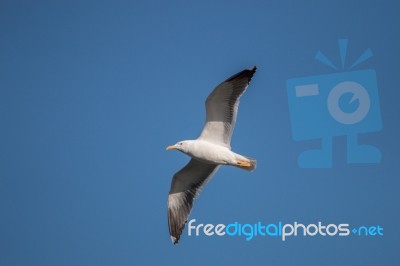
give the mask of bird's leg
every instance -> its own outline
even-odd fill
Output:
[[[236,162],[237,166],[246,167],[251,167],[251,162],[247,161],[238,161]]]

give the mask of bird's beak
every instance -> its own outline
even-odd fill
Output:
[[[174,145],[170,145],[172,146],[169,146],[165,149],[167,150],[171,150],[176,149],[176,146]]]

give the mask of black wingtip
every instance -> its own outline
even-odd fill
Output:
[[[252,67],[244,70],[232,76],[225,81],[232,81],[233,79],[240,78],[247,78],[247,81],[250,82],[253,76],[256,71],[257,67],[255,66]]]
[[[251,76],[249,78],[249,83],[251,81],[252,77],[256,71],[258,69],[256,68],[258,67],[254,66],[248,69],[251,73]]]
[[[171,235],[170,236],[171,240],[174,245],[177,245],[179,241],[180,237],[180,235],[175,236]]]

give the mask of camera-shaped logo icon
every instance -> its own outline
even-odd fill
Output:
[[[321,149],[315,150],[308,150],[299,155],[298,162],[300,167],[307,168],[327,168],[332,167],[332,137],[347,135],[347,163],[379,163],[381,159],[381,153],[375,146],[358,144],[357,137],[359,133],[375,132],[381,130],[382,126],[375,69],[366,70],[352,71],[290,79],[286,81],[293,139],[299,141],[321,139]],[[342,66],[344,66],[344,61],[347,45],[347,40],[339,40],[339,44],[342,58]],[[331,67],[336,67],[322,53],[318,52],[316,58]],[[350,68],[364,61],[372,55],[369,48]]]

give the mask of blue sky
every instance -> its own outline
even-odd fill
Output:
[[[162,264],[221,265],[394,265],[399,263],[398,244],[400,219],[398,166],[399,160],[399,85],[400,39],[398,28],[400,21],[400,4],[396,1],[320,1],[216,1],[210,2],[164,1],[0,1],[0,265],[158,265]],[[243,237],[189,237],[185,229],[179,246],[173,246],[168,235],[166,202],[172,175],[189,160],[179,152],[166,152],[165,147],[179,140],[196,138],[201,131],[205,117],[204,100],[214,87],[231,75],[254,64],[259,68],[242,100],[231,147],[239,153],[257,158],[257,171],[249,173],[236,168],[222,167],[203,191],[190,216],[200,223],[275,223],[279,221],[286,223],[347,223],[359,226],[384,226],[384,237],[293,237],[284,242],[277,238],[259,237],[247,242]],[[319,145],[318,140],[295,142],[292,137],[286,83],[291,78],[329,74],[347,70],[334,70],[313,59],[319,49],[336,64],[340,65],[338,41],[341,37],[349,40],[347,59],[351,63],[369,47],[374,56],[354,70],[374,69],[376,73],[383,130],[359,135],[359,141],[379,147],[383,160],[377,164],[347,164],[346,159],[346,138],[342,136],[333,138],[333,167],[326,169],[302,169],[297,164],[297,157],[303,151]]]

